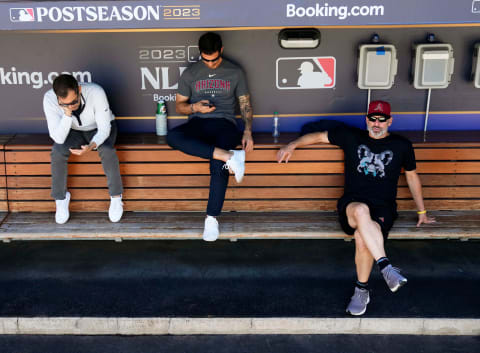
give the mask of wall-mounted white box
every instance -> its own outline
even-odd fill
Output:
[[[454,67],[453,47],[449,44],[440,44],[433,43],[429,44],[421,44],[414,46],[415,54],[415,60],[413,69],[414,73],[414,87],[418,89],[434,89],[447,88],[450,82]]]
[[[395,47],[392,45],[367,44],[359,46],[358,75],[358,87],[362,89],[388,89],[392,87],[397,70],[398,61]]]

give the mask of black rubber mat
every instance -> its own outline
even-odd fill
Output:
[[[14,242],[0,245],[0,317],[69,316],[122,317],[346,317],[345,308],[352,293],[355,279],[354,244],[338,240],[246,240],[236,242],[220,241],[209,243],[198,241],[126,241],[119,243],[100,241]],[[388,241],[387,253],[393,265],[402,269],[409,282],[396,293],[391,294],[375,266],[370,279],[371,300],[365,317],[480,318],[478,295],[480,290],[480,242],[438,241]]]

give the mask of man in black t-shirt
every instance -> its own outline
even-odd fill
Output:
[[[354,294],[346,310],[353,315],[363,315],[370,300],[368,286],[368,280],[375,260],[390,290],[394,292],[407,282],[406,278],[400,274],[398,269],[392,267],[385,253],[384,243],[397,216],[396,198],[398,179],[403,167],[407,182],[418,210],[418,225],[435,222],[434,218],[428,217],[424,206],[421,183],[416,171],[415,155],[411,142],[406,138],[387,132],[393,120],[390,114],[390,104],[382,101],[370,102],[366,119],[367,131],[345,126],[335,126],[328,131],[309,133],[281,148],[277,155],[277,162],[288,161],[296,148],[316,143],[330,143],[342,147],[345,157],[345,182],[344,195],[339,199],[337,207],[341,226],[344,232],[355,237],[355,258],[357,277]]]

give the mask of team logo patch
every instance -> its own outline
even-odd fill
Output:
[[[10,8],[10,18],[12,22],[31,22],[35,21],[34,12],[33,8]]]
[[[383,104],[381,103],[376,103],[378,104],[374,107],[372,109],[373,112],[382,112],[384,111]]]
[[[291,58],[278,58],[276,62],[276,85],[278,89],[316,89],[331,88],[335,87],[336,79],[336,59],[333,57],[293,57]]]

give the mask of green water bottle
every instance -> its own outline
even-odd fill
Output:
[[[165,102],[163,100],[159,100],[157,103],[156,120],[156,134],[159,136],[163,136],[167,135],[167,115]]]

